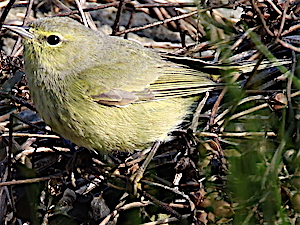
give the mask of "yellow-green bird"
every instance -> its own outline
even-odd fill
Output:
[[[198,94],[212,89],[216,84],[203,73],[184,66],[165,61],[157,53],[134,42],[106,35],[100,32],[91,30],[73,19],[65,17],[37,19],[27,27],[5,26],[24,37],[24,50],[25,70],[32,98],[39,114],[54,131],[76,144],[91,149],[111,151],[116,150],[124,151],[141,150],[157,140],[164,141],[168,139],[168,134],[179,126],[185,117],[191,113],[192,104],[199,99]]]

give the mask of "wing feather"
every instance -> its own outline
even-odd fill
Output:
[[[198,94],[204,92],[213,88],[216,84],[209,79],[208,75],[185,66],[166,61],[160,58],[158,54],[137,44],[135,44],[126,40],[112,37],[104,40],[112,43],[108,44],[103,44],[102,55],[106,52],[110,54],[110,58],[94,58],[96,67],[80,72],[81,79],[81,85],[77,80],[77,86],[82,85],[83,92],[91,97],[95,101],[101,104],[120,106],[145,101],[161,100],[168,98],[181,97]],[[118,49],[111,49],[114,46],[118,46]],[[107,45],[109,49],[105,49]]]

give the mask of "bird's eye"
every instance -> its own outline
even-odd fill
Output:
[[[61,42],[61,38],[59,36],[55,35],[51,35],[47,37],[47,40],[48,44],[54,46],[60,43]]]

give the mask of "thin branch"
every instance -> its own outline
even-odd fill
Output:
[[[126,2],[125,0],[119,0],[120,3],[119,4],[118,9],[114,23],[112,29],[112,36],[116,36],[115,35],[119,30],[121,15],[122,12]]]
[[[85,12],[93,11],[106,8],[111,7],[117,7],[119,6],[119,2],[112,2],[114,3],[110,3],[97,6],[93,7],[91,7],[83,9],[84,13]],[[75,11],[71,11],[67,12],[54,15],[55,16],[67,16],[75,14],[79,14],[80,13],[79,10],[73,10]]]
[[[1,29],[4,22],[10,10],[14,4],[16,0],[10,0],[9,2],[4,9],[0,18],[0,29]]]
[[[169,23],[173,21],[178,20],[189,17],[198,13],[198,11],[193,11],[193,12],[180,15],[181,16],[172,17],[172,18],[161,21],[160,21],[150,24],[144,25],[146,26],[137,27],[125,30],[118,32],[117,31],[115,35],[120,35],[141,30],[142,30],[156,26],[162,25],[166,23]]]
[[[81,2],[80,4],[79,0],[75,0],[77,7],[79,11],[79,13],[81,16],[83,23],[87,28],[88,26],[87,20],[82,7]]]
[[[259,8],[258,7],[255,1],[256,0],[253,0],[251,1],[254,8],[257,12],[265,29],[269,35],[274,36],[273,32],[270,31],[267,25],[263,15]]]
[[[57,178],[61,178],[63,176],[61,175],[55,175],[51,176],[38,178],[34,178],[22,180],[10,181],[2,182],[0,183],[0,187],[5,186],[17,185],[22,184],[34,183],[48,180]]]
[[[182,7],[196,7],[196,5],[192,3],[164,3],[160,4],[158,3],[154,3],[152,4],[140,4],[134,5],[134,8],[146,8],[163,7],[179,7],[177,8]]]
[[[290,1],[288,0],[285,2],[284,9],[281,19],[280,27],[275,41],[277,41],[281,35],[286,19],[286,15]]]
[[[105,225],[109,223],[109,221],[110,221],[119,214],[120,211],[124,211],[132,208],[144,207],[152,203],[150,202],[132,202],[134,203],[130,203],[123,206],[115,210],[108,215],[99,225]]]

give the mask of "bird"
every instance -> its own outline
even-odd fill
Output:
[[[201,97],[201,93],[213,90],[217,84],[210,79],[209,75],[184,65],[170,62],[161,57],[158,53],[135,42],[118,37],[107,35],[99,31],[95,31],[68,17],[45,17],[33,21],[27,26],[20,26],[6,25],[5,28],[9,29],[23,37],[25,69],[30,94],[38,113],[52,129],[66,139],[80,146],[101,151],[125,151],[129,152],[146,148],[156,141],[167,141],[171,139],[170,133],[181,127],[182,122],[193,112],[193,108]]]

